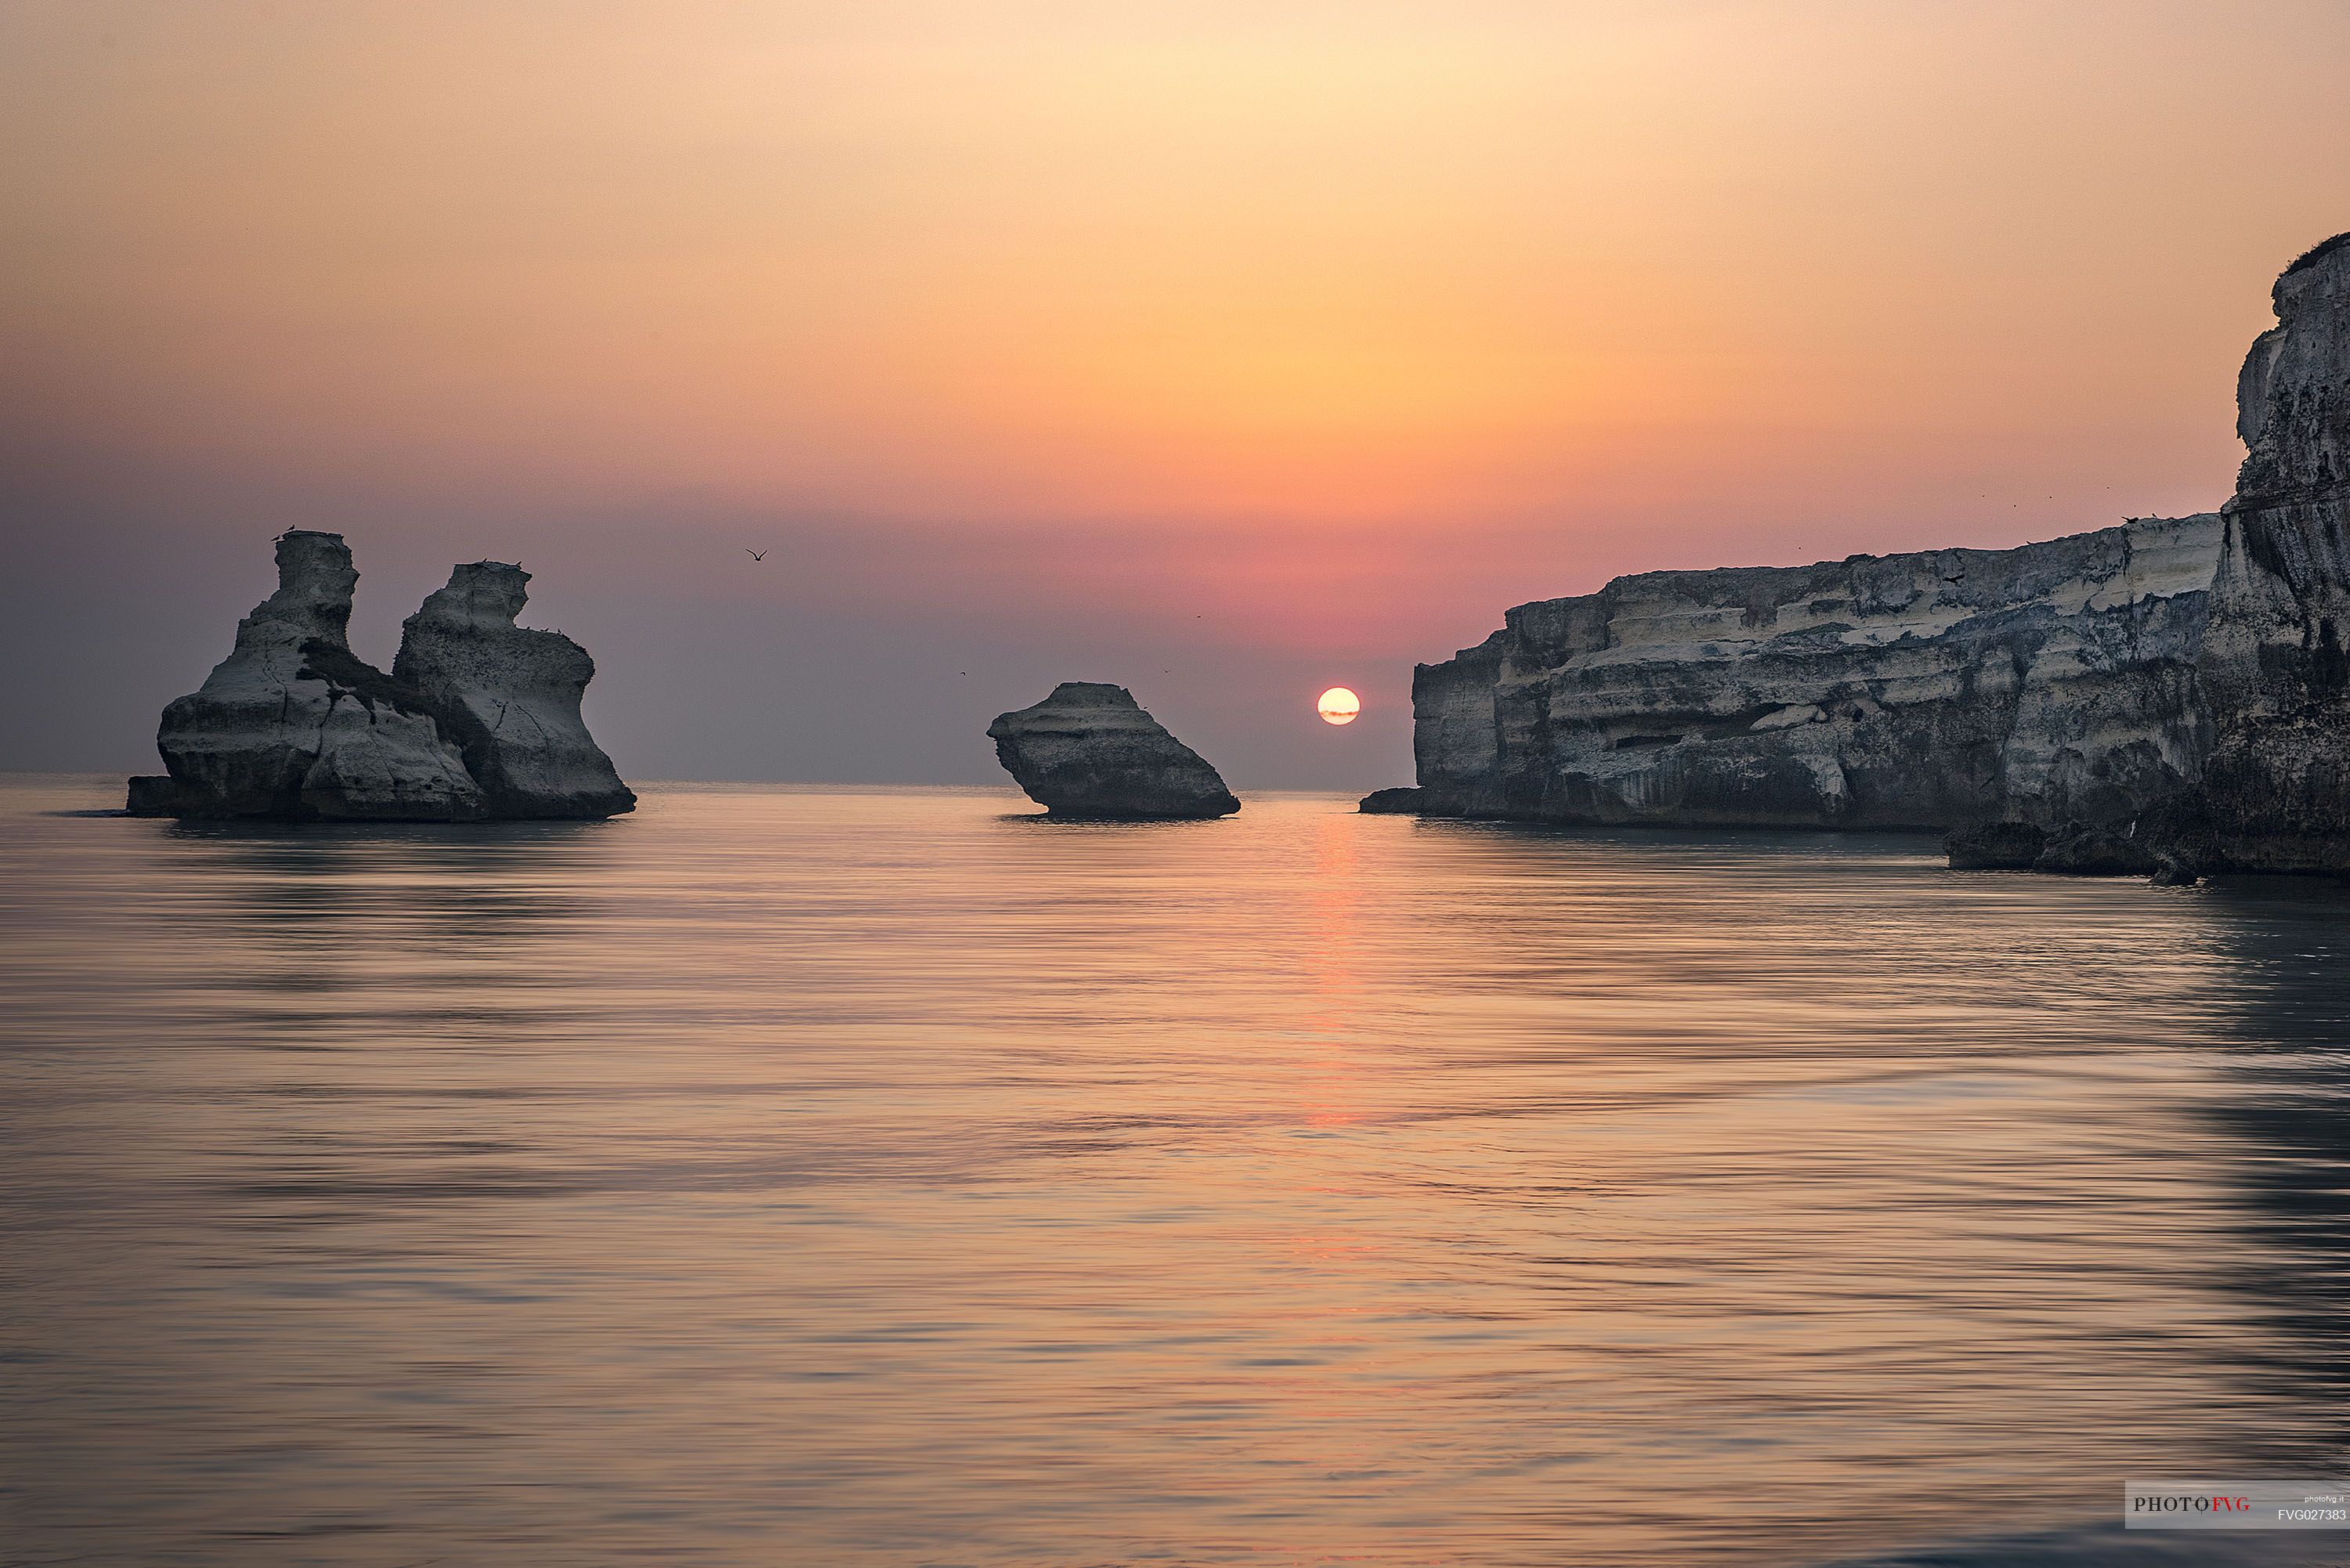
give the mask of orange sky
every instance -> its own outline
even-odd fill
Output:
[[[2230,429],[2232,373],[2287,259],[2350,223],[2350,11],[2340,5],[12,3],[0,9],[6,451],[36,477],[8,510],[15,534],[240,541],[265,524],[346,522],[368,566],[405,545],[444,565],[527,545],[543,578],[754,610],[778,589],[721,556],[761,530],[800,540],[827,564],[770,607],[780,616],[970,622],[944,662],[991,658],[1056,615],[1144,628],[1173,686],[1213,725],[1229,670],[1192,689],[1173,680],[1186,636],[1279,655],[1312,689],[1344,680],[1367,700],[1352,744],[1391,748],[1413,658],[1438,658],[1497,624],[1504,607],[1648,566],[1794,561],[1939,544],[1991,545],[2217,504],[2239,450]],[[215,653],[158,648],[163,696],[187,689]]]

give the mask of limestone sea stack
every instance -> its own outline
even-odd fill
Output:
[[[1091,682],[1063,682],[1043,702],[999,715],[988,728],[1001,763],[1024,790],[1053,816],[1110,819],[1189,819],[1215,817],[1237,812],[1241,805],[1211,765],[1172,736],[1120,686]]]
[[[392,679],[419,694],[448,738],[456,744],[491,815],[514,818],[602,817],[631,811],[636,800],[586,729],[580,703],[596,667],[584,649],[558,632],[518,628],[515,620],[526,602],[529,574],[515,565],[484,561],[455,567],[448,585],[427,597],[420,610],[406,620]]]
[[[1414,675],[1416,789],[1378,792],[1363,809],[1565,822],[1950,829],[1952,864],[2193,879],[2199,870],[2350,871],[2350,234],[2298,259],[2275,285],[2278,327],[2259,338],[2239,379],[2239,428],[2248,450],[2235,495],[2219,514],[2146,520],[2005,551],[1945,550],[1793,566],[1641,574],[1614,580],[1594,594],[1518,606],[1487,641]]]
[[[481,791],[421,700],[351,654],[347,631],[357,577],[350,551],[338,534],[295,529],[275,541],[279,587],[239,623],[233,649],[196,691],[166,706],[157,741],[168,774],[131,779],[128,807],[135,815],[201,817],[468,820],[486,815]]]
[[[635,803],[579,721],[579,694],[593,669],[584,651],[558,634],[522,631],[512,625],[526,576],[514,566],[464,566],[409,625],[418,657],[403,647],[400,673],[387,676],[350,651],[347,630],[357,577],[349,549],[338,534],[294,529],[276,541],[280,587],[239,624],[234,648],[197,691],[167,706],[157,736],[167,774],[130,779],[128,807],[132,815],[288,820],[467,821],[486,818],[614,815]],[[432,604],[455,591],[471,611]]]

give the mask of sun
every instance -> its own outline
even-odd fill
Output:
[[[1316,704],[1318,714],[1326,722],[1335,726],[1341,726],[1352,722],[1358,715],[1361,704],[1356,693],[1348,688],[1341,686],[1331,688],[1321,694]]]

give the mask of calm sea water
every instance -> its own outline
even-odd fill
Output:
[[[1045,825],[1008,792],[655,787],[629,820],[494,827],[198,827],[61,814],[114,804],[119,780],[17,779],[0,791],[0,1561],[10,1563],[759,1564],[2146,1563],[2350,1561],[2350,1536],[2121,1536],[2110,1528],[2125,1477],[2288,1474],[2339,1466],[2350,1421],[2350,896],[2305,884],[2196,889],[1947,871],[1919,838],[1560,833],[1354,815],[1343,799],[1271,794],[1217,824]]]

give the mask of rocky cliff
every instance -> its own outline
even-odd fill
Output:
[[[2279,325],[2256,340],[2240,374],[2238,428],[2247,448],[2235,494],[2223,509],[2224,535],[2199,674],[2213,734],[2199,791],[2173,804],[2158,825],[2199,861],[2214,867],[2269,871],[2350,870],[2350,234],[2332,239],[2295,262],[2277,281],[2272,296]]]
[[[1120,686],[1089,682],[1064,682],[1039,704],[999,715],[988,728],[1000,761],[1025,793],[1056,816],[1122,819],[1215,818],[1241,808],[1212,765],[1170,734]]]
[[[2217,515],[2142,522],[2010,551],[1948,550],[1783,568],[1650,573],[1614,580],[1596,594],[1519,606],[1488,641],[1415,675],[1417,794],[1409,805],[1435,814],[1608,823],[1929,827],[2000,816],[2019,802],[2036,818],[2097,815],[2191,778],[2199,723],[2191,693],[2222,526]]]
[[[2057,870],[2350,870],[2350,234],[2293,263],[2274,289],[2279,326],[2256,342],[2240,379],[2240,430],[2249,450],[2234,497],[2220,514],[2146,521],[2006,551],[1948,550],[1793,567],[1653,573],[1616,579],[1595,594],[1520,606],[1485,643],[1415,672],[1417,788],[1372,795],[1365,810],[1597,823],[1954,828],[1953,864],[2029,865]]]
[[[634,804],[578,720],[578,694],[593,667],[568,639],[514,628],[525,574],[502,566],[478,625],[452,614],[432,618],[433,605],[484,567],[464,567],[409,626],[431,618],[420,655],[406,670],[387,676],[351,652],[347,631],[358,575],[340,535],[294,529],[276,541],[279,587],[239,624],[233,649],[195,692],[167,706],[157,736],[167,774],[130,779],[128,808],[133,815],[203,818],[464,821],[486,817],[608,816]],[[508,683],[515,719],[483,725],[477,712],[498,708],[498,681]],[[555,646],[512,639],[552,639]]]

